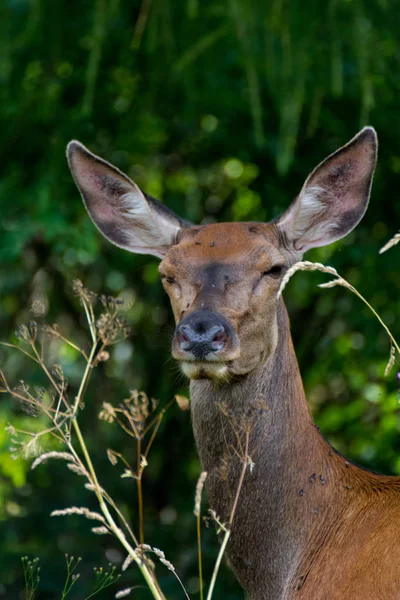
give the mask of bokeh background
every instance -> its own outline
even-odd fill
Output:
[[[109,464],[104,449],[114,447],[134,459],[134,445],[121,432],[96,417],[103,401],[127,398],[130,389],[142,389],[165,404],[176,393],[187,394],[187,386],[168,354],[173,325],[170,310],[157,275],[157,259],[132,255],[112,246],[99,235],[86,214],[65,162],[65,145],[74,137],[133,177],[141,187],[180,214],[197,223],[219,220],[270,220],[286,208],[313,167],[368,123],[376,127],[381,145],[369,211],[357,229],[342,242],[310,252],[306,258],[332,265],[362,292],[398,337],[400,300],[400,246],[381,256],[377,250],[400,228],[400,4],[397,0],[259,1],[253,0],[51,0],[3,0],[0,6],[0,156],[0,327],[2,340],[15,342],[14,329],[31,319],[29,308],[35,298],[48,302],[47,322],[57,321],[64,333],[86,345],[81,307],[72,294],[71,281],[78,277],[95,292],[125,296],[130,306],[125,315],[133,329],[131,337],[115,348],[109,361],[97,369],[89,387],[82,425],[103,486],[111,491],[135,525],[137,512],[134,483]],[[360,464],[385,473],[400,473],[400,425],[396,368],[384,379],[390,344],[379,324],[357,298],[342,288],[319,290],[317,284],[327,279],[318,273],[298,273],[285,291],[297,352],[307,392],[317,424],[335,447]],[[37,599],[59,599],[65,575],[65,553],[82,556],[81,579],[68,597],[83,598],[90,592],[93,566],[120,565],[124,557],[115,541],[90,534],[90,524],[80,517],[50,519],[52,509],[73,505],[96,507],[92,496],[60,460],[30,471],[30,460],[10,459],[10,440],[4,429],[9,422],[26,429],[39,426],[4,394],[0,398],[0,598],[24,598],[20,555],[39,556],[42,570]],[[159,431],[144,478],[146,542],[165,550],[194,598],[198,597],[193,493],[200,470],[193,442],[189,415],[171,407]],[[11,381],[41,382],[37,369],[16,352],[0,349],[0,365]],[[61,350],[56,362],[63,363],[73,394],[83,367],[76,352]],[[244,597],[226,566],[219,576],[215,597],[232,600]],[[218,547],[212,529],[204,531],[205,575],[209,579]],[[168,599],[182,598],[182,593],[168,570],[156,569]],[[141,575],[132,568],[104,598],[111,598],[120,587],[142,584]],[[149,591],[137,589],[134,598],[149,598]]]

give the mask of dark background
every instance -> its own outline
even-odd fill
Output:
[[[11,340],[18,325],[28,321],[32,299],[46,300],[49,305],[48,322],[58,321],[65,334],[85,344],[81,308],[72,293],[71,281],[78,277],[95,292],[124,296],[131,306],[125,315],[134,330],[131,337],[113,350],[111,359],[97,370],[89,388],[82,424],[101,481],[136,524],[136,495],[133,480],[120,478],[121,470],[109,464],[104,452],[109,445],[134,460],[133,444],[124,434],[96,417],[103,401],[124,399],[136,387],[165,403],[176,393],[187,394],[187,385],[168,356],[173,324],[168,304],[157,275],[157,259],[133,255],[112,246],[101,237],[86,214],[65,162],[65,145],[74,137],[133,177],[145,191],[157,197],[182,216],[199,223],[217,220],[269,220],[279,214],[298,192],[311,169],[368,123],[378,130],[380,151],[369,211],[354,233],[336,244],[310,252],[305,258],[330,264],[359,289],[398,336],[400,246],[379,257],[378,250],[400,227],[399,175],[400,171],[400,4],[392,0],[301,1],[211,0],[109,0],[85,1],[3,0],[0,5],[0,228],[0,327],[2,340]],[[337,449],[358,463],[386,473],[400,473],[400,430],[396,368],[384,379],[390,343],[377,321],[358,299],[342,288],[319,290],[316,284],[328,279],[319,273],[298,273],[285,291],[296,348],[308,396],[319,427]],[[89,533],[91,524],[81,517],[49,518],[51,510],[73,505],[96,507],[82,480],[57,460],[30,472],[30,460],[9,458],[10,439],[4,429],[9,421],[24,429],[41,427],[5,394],[0,395],[0,598],[22,599],[23,582],[20,555],[39,556],[42,570],[37,599],[59,599],[65,572],[64,553],[82,555],[81,578],[69,597],[77,599],[89,594],[93,566],[120,565],[124,557],[116,541]],[[189,414],[171,407],[154,444],[144,478],[146,542],[164,550],[195,599],[197,582],[195,519],[192,514],[194,489],[200,470],[193,444]],[[0,350],[0,365],[13,383],[41,381],[37,369],[16,352]],[[83,367],[76,353],[64,350],[52,362],[62,362],[73,394]],[[222,567],[214,598],[244,598],[227,568]],[[204,531],[205,577],[209,580],[218,548],[214,531]],[[156,568],[168,599],[184,597],[169,570]],[[119,588],[142,583],[141,574],[132,567],[115,588],[100,597],[111,598]],[[138,589],[133,597],[149,598],[150,592]]]

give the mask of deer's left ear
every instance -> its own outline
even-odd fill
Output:
[[[376,163],[377,151],[377,138],[375,130],[371,127],[365,127],[351,141],[324,160],[308,177],[298,197],[278,220],[277,225],[283,235],[284,243],[289,252],[301,255],[308,249],[329,244],[345,236],[356,226],[363,216],[368,205],[372,178]]]

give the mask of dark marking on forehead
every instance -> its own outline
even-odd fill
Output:
[[[198,271],[199,278],[203,286],[217,290],[223,288],[228,284],[238,281],[240,278],[240,274],[236,266],[225,263],[216,262],[212,262],[207,264]]]

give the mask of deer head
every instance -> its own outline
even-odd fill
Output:
[[[247,374],[261,364],[274,352],[278,338],[277,315],[277,294],[284,271],[301,258],[308,249],[329,244],[347,235],[359,222],[367,208],[373,172],[376,164],[377,144],[375,130],[367,126],[348,143],[318,165],[306,180],[298,196],[280,217],[269,223],[224,223],[195,226],[184,221],[159,202],[142,192],[134,182],[116,168],[93,154],[77,141],[70,142],[67,153],[70,169],[91,218],[102,234],[114,244],[131,252],[156,255],[161,261],[159,269],[164,287],[170,298],[176,324],[172,348],[173,355],[180,363],[185,374],[192,379],[211,379],[222,384],[235,376]]]

